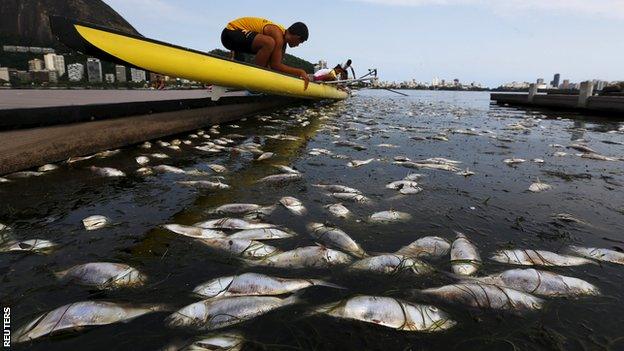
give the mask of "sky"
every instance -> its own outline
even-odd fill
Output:
[[[511,81],[534,81],[540,77],[549,82],[555,73],[574,82],[590,79],[624,80],[624,41],[621,34],[624,27],[624,0],[327,0],[308,1],[286,0],[255,1],[247,0],[103,0],[134,26],[143,36],[203,51],[221,48],[220,32],[231,19],[247,16],[264,17],[287,27],[297,21],[306,22],[310,31],[310,39],[298,48],[289,48],[288,52],[313,62],[323,59],[332,65],[352,59],[358,75],[366,73],[368,68],[378,68],[380,80],[394,81],[413,80],[429,83],[435,77],[451,80],[456,78],[463,82],[478,82],[492,88]]]

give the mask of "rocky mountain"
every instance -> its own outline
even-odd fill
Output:
[[[119,30],[128,33],[139,34],[128,22],[109,6],[100,0],[0,0],[0,43],[5,44],[31,46],[39,46],[62,47],[52,34],[49,23],[48,15],[57,15],[89,22]]]

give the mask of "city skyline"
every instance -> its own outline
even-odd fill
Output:
[[[250,13],[241,13],[241,8],[253,8],[251,1],[234,1],[209,5],[196,0],[190,0],[182,3],[169,0],[105,0],[145,36],[204,51],[222,47],[219,37],[221,30],[229,20],[242,16],[262,16],[286,25],[298,20],[308,23],[311,33],[309,42],[288,52],[313,62],[323,58],[333,65],[351,57],[360,73],[369,68],[378,68],[382,79],[390,81],[416,80],[429,81],[438,75],[469,82],[476,81],[492,88],[513,81],[531,81],[536,77],[551,77],[555,71],[574,81],[599,79],[609,81],[624,80],[619,60],[623,53],[614,27],[624,22],[624,7],[619,0],[600,0],[589,4],[578,1],[552,1],[545,3],[532,0],[522,2],[511,0],[503,3],[484,0],[358,0],[330,2],[294,3],[278,1],[273,6]]]

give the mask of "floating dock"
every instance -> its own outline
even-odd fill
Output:
[[[221,123],[228,122],[259,113],[270,111],[307,101],[294,98],[264,95],[246,96],[242,93],[229,93],[217,101],[213,101],[206,90],[180,91],[73,90],[0,90],[0,175],[28,169],[48,163],[64,161],[70,157],[86,155],[109,149],[117,148]]]

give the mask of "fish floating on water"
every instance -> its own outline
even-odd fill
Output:
[[[94,215],[83,219],[82,222],[86,230],[91,231],[100,229],[105,227],[111,224],[111,220],[107,217],[102,215]]]
[[[573,246],[569,246],[567,250],[570,254],[576,255],[592,259],[603,262],[608,262],[617,264],[624,265],[624,253],[622,252],[609,249],[601,248],[587,247]]]
[[[208,189],[213,190],[217,189],[222,190],[226,190],[231,188],[231,186],[227,184],[223,183],[219,181],[217,182],[203,180],[200,180],[196,181],[179,181],[175,183],[185,186],[189,186],[204,189]]]
[[[404,221],[409,221],[412,217],[410,214],[403,212],[392,210],[387,211],[383,211],[372,214],[369,218],[370,221],[376,223],[386,223]]]
[[[446,313],[431,305],[426,305],[416,304],[389,297],[373,296],[357,296],[345,300],[320,306],[314,309],[314,313],[322,313],[334,317],[361,321],[378,325],[398,330],[422,332],[435,332],[447,330],[457,324]]]
[[[175,224],[167,224],[162,227],[174,233],[189,237],[196,238],[204,238],[208,239],[213,238],[225,237],[225,233],[219,231],[208,229],[201,228],[194,226],[190,226]]]
[[[57,246],[54,242],[42,239],[32,239],[28,240],[20,241],[9,240],[3,243],[0,247],[0,252],[28,252],[45,253],[51,250]]]
[[[226,297],[215,299],[209,299],[194,303],[183,308],[174,313],[167,318],[167,322],[169,326],[174,328],[185,327],[202,330],[212,330],[222,328],[241,323],[267,313],[276,309],[297,303],[300,299],[295,295],[285,298],[266,296],[242,296]]]
[[[400,249],[395,253],[411,257],[424,258],[435,258],[443,256],[449,252],[451,245],[446,239],[435,236],[427,236],[419,239]]]
[[[333,193],[344,193],[361,194],[361,191],[357,189],[341,185],[333,185],[317,184],[312,185],[315,187],[320,188]]]
[[[350,253],[357,257],[366,257],[367,255],[365,251],[347,234],[339,228],[327,226],[321,223],[311,222],[306,227],[312,237],[321,244],[332,246]]]
[[[295,234],[288,232],[275,228],[267,228],[263,229],[250,229],[239,231],[235,233],[228,236],[229,238],[236,239],[242,239],[262,241],[263,240],[271,240],[289,238],[295,236]]]
[[[468,278],[467,282],[474,281],[501,286],[536,295],[551,297],[566,297],[592,295],[599,295],[600,293],[597,287],[581,279],[566,276],[551,272],[532,269],[512,269],[497,274],[481,277]]]
[[[287,208],[290,212],[296,215],[301,216],[307,213],[307,209],[305,207],[302,202],[295,198],[294,197],[286,196],[287,197],[282,197],[279,201],[283,206]]]
[[[300,173],[282,173],[284,174],[280,174],[267,176],[258,180],[257,183],[280,183],[298,180],[303,178],[302,174]]]
[[[431,266],[417,259],[397,254],[383,254],[381,255],[365,258],[355,262],[349,266],[349,269],[358,271],[362,271],[385,274],[397,274],[406,271],[410,271],[417,275],[428,274],[434,271]]]
[[[241,333],[235,332],[228,332],[226,333],[221,333],[205,336],[185,342],[173,342],[159,351],[241,351],[245,342],[245,338]]]
[[[320,280],[314,279],[292,279],[276,277],[255,273],[245,273],[240,275],[223,277],[217,278],[200,285],[192,291],[196,294],[207,298],[237,296],[258,296],[281,295],[294,292],[313,286],[323,286],[335,288],[342,288],[337,285]]]
[[[90,170],[97,175],[105,177],[125,177],[126,175],[124,172],[114,168],[108,167],[100,167],[92,166],[91,165]]]
[[[37,168],[38,172],[49,172],[58,169],[58,166],[53,164],[47,164]]]
[[[241,230],[248,229],[255,229],[270,228],[275,227],[275,225],[266,223],[262,223],[250,222],[240,219],[225,217],[226,218],[215,219],[197,223],[193,225],[195,226],[207,229],[237,229]]]
[[[552,189],[552,186],[548,184],[544,183],[541,182],[538,177],[537,182],[535,182],[530,185],[528,190],[535,193],[550,190]]]
[[[350,210],[340,203],[336,203],[338,204],[333,204],[327,205],[325,206],[332,215],[339,218],[346,218],[351,214]]]
[[[481,264],[481,258],[475,245],[462,233],[456,231],[456,238],[451,247],[451,263],[452,269],[455,274],[466,275],[472,275],[477,271]]]
[[[353,160],[348,163],[347,166],[350,167],[354,168],[369,164],[370,163],[375,160],[372,157],[371,159],[363,160]]]
[[[329,268],[335,266],[344,265],[352,262],[351,256],[343,252],[320,246],[310,246],[306,247],[302,247],[267,257],[262,260],[251,263],[270,267],[287,268]]]
[[[213,249],[221,251],[238,256],[242,258],[253,259],[258,259],[280,253],[282,251],[274,247],[255,240],[240,239],[213,237],[215,238],[199,238],[199,242]]]
[[[594,262],[588,259],[574,256],[561,255],[553,252],[542,250],[527,250],[518,249],[514,250],[504,250],[498,251],[490,258],[497,262],[511,264],[530,266],[575,266],[587,264],[593,264]]]
[[[130,320],[146,314],[162,310],[164,309],[160,306],[135,307],[104,301],[83,301],[65,305],[55,309],[38,317],[26,325],[18,329],[15,333],[14,340],[18,343],[29,341],[47,335],[71,331],[77,331],[86,327],[104,325]]]
[[[448,301],[474,308],[485,309],[504,310],[518,312],[536,310],[540,310],[543,306],[544,300],[527,293],[504,287],[490,284],[476,283],[459,283],[440,287],[421,290],[420,293],[427,295],[434,296],[445,301]]]
[[[111,289],[123,287],[137,287],[143,285],[146,280],[146,276],[134,268],[125,264],[102,262],[94,262],[75,266],[63,271],[55,273],[58,278],[67,281],[75,282],[83,285],[92,286],[99,289]]]

